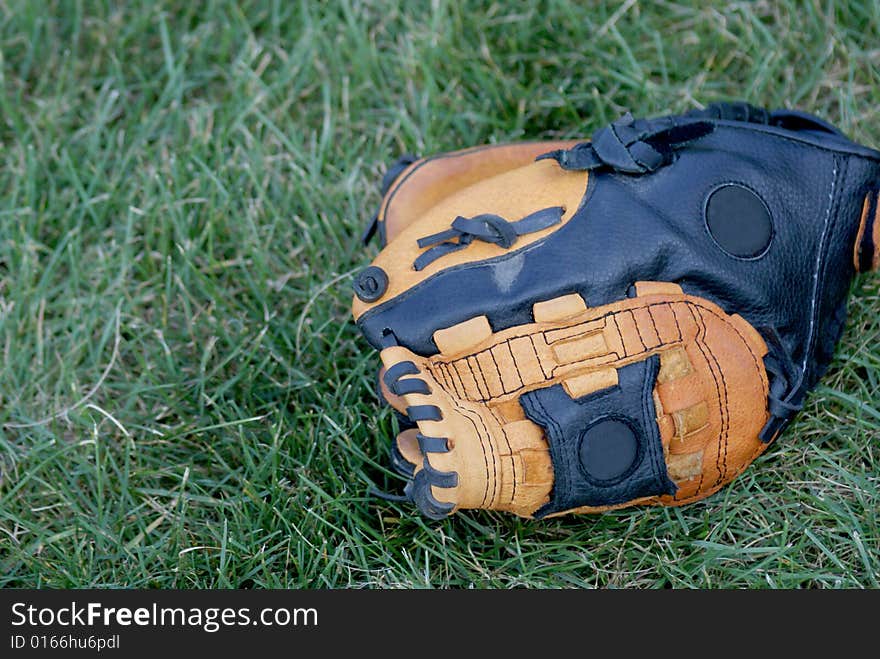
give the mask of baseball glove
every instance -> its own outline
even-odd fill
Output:
[[[394,467],[408,479],[403,495],[430,518],[441,518],[460,508],[495,509],[537,518],[569,512],[595,512],[636,504],[680,505],[706,497],[736,477],[781,433],[828,365],[844,325],[847,290],[855,273],[877,268],[880,255],[880,152],[860,146],[820,119],[794,110],[769,111],[733,102],[677,116],[646,119],[623,118],[597,131],[590,140],[486,146],[423,159],[403,158],[385,176],[382,204],[366,235],[379,234],[384,249],[355,279],[354,318],[369,343],[381,352],[380,390],[385,400],[399,412],[402,430],[391,447]]]

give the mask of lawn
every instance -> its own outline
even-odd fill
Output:
[[[318,2],[0,2],[0,585],[8,587],[815,587],[878,587],[880,569],[880,275],[866,275],[854,281],[847,329],[831,370],[788,432],[735,483],[704,502],[679,509],[639,509],[537,522],[486,512],[465,512],[438,523],[423,519],[409,506],[375,500],[367,488],[402,486],[386,465],[396,422],[372,394],[378,360],[349,319],[352,275],[376,253],[357,240],[379,201],[378,183],[387,163],[405,151],[426,154],[488,142],[586,135],[629,109],[638,116],[681,111],[726,98],[805,109],[831,121],[862,143],[880,147],[880,1],[863,2],[591,3]]]

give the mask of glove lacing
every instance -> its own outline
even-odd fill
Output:
[[[491,214],[482,214],[469,218],[459,216],[454,219],[450,229],[418,239],[418,247],[431,247],[414,260],[413,267],[416,271],[420,271],[440,257],[465,248],[475,240],[498,245],[506,249],[514,245],[519,236],[540,231],[560,223],[566,208],[559,206],[546,208],[530,214],[517,221],[509,221],[499,215]]]
[[[770,381],[768,395],[768,410],[770,417],[759,435],[761,441],[768,443],[777,437],[795,413],[802,409],[806,391],[804,379],[805,371],[796,365],[777,330],[772,327],[766,327],[760,330],[771,350],[763,360]]]

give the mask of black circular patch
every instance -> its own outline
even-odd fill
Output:
[[[369,266],[360,272],[355,279],[354,284],[354,291],[358,298],[364,302],[374,302],[383,296],[387,289],[389,280],[387,275],[384,270],[376,266]]]
[[[630,473],[637,465],[639,454],[639,445],[637,437],[630,425],[618,419],[605,419],[593,425],[583,432],[580,439],[579,458],[582,469],[590,479],[605,484],[617,482]]]
[[[735,184],[728,184],[713,190],[706,203],[705,218],[709,233],[722,250],[732,256],[740,258],[755,258],[763,254],[769,246],[773,236],[773,230],[770,212],[763,200],[753,191],[741,185]]]

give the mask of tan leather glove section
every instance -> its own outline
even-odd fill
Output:
[[[455,191],[424,210],[414,222],[405,228],[381,251],[372,264],[382,269],[388,277],[388,286],[381,298],[369,303],[355,297],[353,301],[353,314],[356,320],[367,310],[390,300],[441,270],[465,263],[482,261],[514,252],[543,239],[566,224],[579,208],[584,198],[588,180],[588,172],[564,171],[553,159],[535,162],[501,173]],[[466,248],[439,258],[420,271],[413,268],[416,258],[427,249],[419,247],[418,239],[448,230],[457,216],[473,217],[485,213],[492,213],[513,221],[549,207],[565,208],[561,221],[551,227],[519,237],[511,249],[485,242],[475,241]]]
[[[866,195],[863,205],[859,228],[854,246],[853,261],[857,272],[867,270],[880,270],[880,191],[871,191]]]
[[[558,149],[568,148],[576,144],[576,140],[550,141],[480,146],[418,160],[405,169],[392,184],[382,200],[378,215],[379,221],[384,222],[386,240],[389,244],[408,226],[421,217],[435,204],[461,189],[505,172],[531,163],[537,156]]]
[[[617,369],[657,354],[662,362],[653,395],[668,473],[679,489],[674,496],[653,497],[625,503],[618,507],[636,503],[678,505],[705,497],[733,479],[767,447],[757,438],[768,417],[766,406],[768,384],[762,358],[768,350],[760,336],[742,317],[729,315],[712,302],[684,294],[676,284],[643,282],[636,284],[637,296],[598,308],[588,308],[576,293],[533,305],[534,323],[494,333],[483,315],[433,334],[440,353],[426,359],[400,346],[387,348],[380,353],[385,369],[410,360],[420,372],[402,377],[424,380],[429,392],[396,396],[385,390],[390,402],[402,411],[415,406],[436,405],[442,418],[418,421],[418,431],[428,437],[447,438],[448,452],[421,453],[412,430],[398,437],[398,450],[418,471],[425,468],[459,475],[455,487],[431,487],[434,499],[463,508],[497,509],[529,517],[551,498],[554,471],[542,429],[524,416],[518,397],[529,391],[560,383],[574,399],[617,385]],[[586,507],[569,512],[596,512],[608,509]]]

